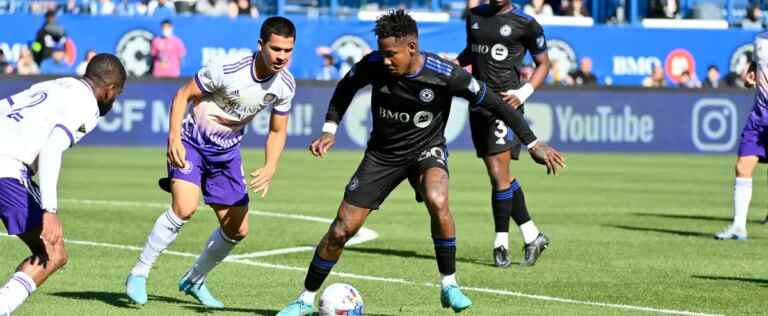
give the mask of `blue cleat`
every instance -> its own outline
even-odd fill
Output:
[[[207,288],[206,282],[197,283],[193,283],[187,280],[188,275],[185,275],[182,279],[179,284],[179,290],[195,298],[198,302],[207,307],[212,308],[223,308],[224,304],[215,298],[213,296]]]
[[[126,293],[132,302],[139,305],[143,305],[147,303],[148,297],[146,287],[147,278],[143,276],[140,276],[129,274],[126,281],[125,285]]]
[[[462,293],[458,286],[454,285],[441,289],[441,303],[444,308],[451,307],[456,314],[472,306],[471,300]]]
[[[297,299],[289,304],[279,312],[276,316],[298,316],[311,315],[313,311],[313,304],[307,304],[301,300]]]

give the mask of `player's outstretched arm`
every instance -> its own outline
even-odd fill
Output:
[[[254,192],[261,192],[262,199],[266,196],[273,177],[276,172],[279,160],[285,146],[287,135],[288,115],[273,113],[271,114],[270,129],[267,139],[265,149],[265,162],[264,166],[251,173],[252,179],[249,185]]]
[[[168,160],[174,167],[183,168],[186,166],[185,157],[185,149],[182,143],[181,138],[182,122],[187,110],[187,106],[191,98],[199,98],[203,96],[203,93],[193,79],[179,89],[174,97],[172,102],[169,120],[168,150],[167,154]]]

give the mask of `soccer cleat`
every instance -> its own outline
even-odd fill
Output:
[[[308,304],[302,301],[297,299],[289,304],[279,312],[276,316],[298,316],[311,315],[313,311],[313,304]]]
[[[470,299],[462,293],[458,286],[454,285],[449,286],[441,289],[441,303],[444,308],[452,308],[455,313],[458,313],[472,306],[472,303]]]
[[[508,268],[511,264],[511,261],[509,257],[508,251],[504,246],[500,246],[493,249],[495,264],[498,267]]]
[[[523,247],[524,252],[524,256],[522,264],[524,266],[534,266],[542,252],[548,247],[549,243],[549,238],[542,233],[539,233],[535,240],[528,244]]]
[[[215,298],[213,296],[209,291],[206,286],[206,282],[197,283],[193,283],[188,281],[188,277],[189,273],[187,273],[182,279],[179,284],[179,290],[184,292],[185,294],[190,295],[199,301],[203,305],[210,308],[223,308],[224,304]]]
[[[718,240],[747,240],[747,232],[745,228],[736,227],[732,225],[720,232],[714,234],[714,238]]]
[[[129,274],[125,283],[126,293],[132,302],[139,305],[143,305],[147,303],[148,297],[146,287],[147,278],[143,276],[140,276]]]

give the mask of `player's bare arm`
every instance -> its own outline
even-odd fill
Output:
[[[186,112],[188,103],[190,99],[203,97],[203,93],[198,87],[194,81],[190,80],[183,86],[179,89],[173,99],[170,113],[169,124],[168,150],[167,155],[169,162],[174,166],[178,168],[184,168],[186,165],[184,157],[186,153],[181,140],[182,121]]]
[[[270,123],[270,130],[267,138],[265,150],[265,162],[264,166],[251,173],[252,179],[249,186],[255,192],[261,192],[262,199],[266,196],[273,177],[276,172],[279,160],[285,146],[287,135],[288,116],[272,113]]]
[[[504,101],[515,108],[517,108],[523,104],[530,96],[533,93],[534,89],[538,89],[543,83],[546,78],[550,68],[551,63],[547,53],[545,52],[533,56],[536,67],[529,82],[530,88],[525,85],[518,89],[500,93]]]

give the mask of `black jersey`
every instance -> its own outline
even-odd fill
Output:
[[[474,77],[487,82],[492,91],[505,91],[511,89],[517,89],[522,86],[519,68],[522,65],[526,50],[534,55],[546,52],[546,42],[542,28],[534,18],[524,13],[522,9],[516,6],[506,13],[498,14],[488,5],[480,5],[470,10],[466,19],[467,45],[460,55],[459,60],[462,65],[471,65]]]
[[[415,74],[406,76],[393,76],[385,68],[381,54],[374,51],[357,63],[338,84],[329,105],[325,121],[339,123],[357,91],[368,84],[372,85],[371,105],[373,124],[367,150],[378,157],[394,163],[413,158],[426,148],[445,144],[444,131],[449,116],[452,97],[457,96],[467,99],[471,106],[480,106],[488,109],[497,115],[519,135],[524,143],[528,144],[536,139],[522,115],[509,106],[496,94],[488,91],[485,83],[476,80],[467,72],[450,62],[430,53],[423,53],[424,61],[422,69]]]

